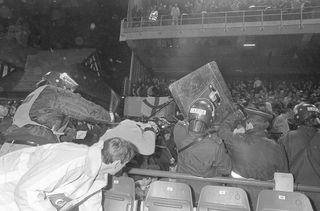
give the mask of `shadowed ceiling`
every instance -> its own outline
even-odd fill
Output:
[[[243,37],[226,37],[194,38],[129,41],[128,44],[143,63],[156,75],[164,75],[171,78],[178,78],[190,72],[211,61],[216,61],[222,73],[228,75],[248,73],[264,73],[268,74],[291,73],[316,73],[320,66],[320,34],[305,34],[303,35],[281,35],[265,36]],[[255,44],[255,47],[244,47],[244,43]]]

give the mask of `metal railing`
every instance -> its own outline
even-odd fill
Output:
[[[242,179],[227,177],[217,177],[209,178],[199,177],[181,173],[175,173],[166,171],[154,170],[146,169],[132,168],[128,173],[131,175],[139,175],[152,177],[171,178],[175,179],[192,180],[200,181],[205,182],[209,182],[225,184],[240,185],[251,186],[267,188],[271,188],[270,189],[275,187],[275,182],[273,181],[264,181],[249,179]],[[320,193],[320,187],[316,186],[311,186],[299,184],[294,184],[294,191],[313,192]]]
[[[217,12],[206,12],[190,14],[186,14],[184,13],[179,17],[177,25],[205,24],[223,24],[225,25],[233,23],[241,23],[244,25],[251,22],[260,22],[263,27],[264,22],[271,21],[278,21],[281,25],[283,21],[292,20],[300,20],[300,25],[304,19],[316,19],[320,18],[320,7],[305,7],[307,8],[295,9],[272,9],[250,10],[235,11]],[[164,26],[173,26],[173,21],[171,15],[162,15],[158,20],[154,21],[148,19],[148,17],[132,17],[128,19],[127,18],[122,21],[122,28],[124,29],[128,28]]]

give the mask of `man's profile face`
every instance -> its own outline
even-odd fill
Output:
[[[120,160],[117,160],[110,164],[105,164],[106,166],[106,173],[111,174],[109,175],[114,175],[118,173],[127,163],[128,162],[122,163],[121,164]]]
[[[8,115],[9,111],[8,107],[4,106],[2,106],[0,105],[1,106],[0,109],[0,118],[4,117]]]

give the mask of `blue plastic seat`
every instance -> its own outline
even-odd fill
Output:
[[[233,211],[250,211],[250,207],[247,194],[243,189],[235,187],[217,186],[213,186],[209,185],[202,188],[201,191],[197,208],[197,211]]]
[[[192,197],[191,192],[191,188],[187,184],[171,182],[161,181],[154,181],[150,186],[144,204],[144,211],[192,211],[193,209]]]
[[[112,181],[112,185],[110,189],[106,191],[104,191],[104,202],[103,204],[104,210],[109,211],[109,210],[113,211],[135,211],[133,210],[135,198],[135,186],[134,181],[132,178],[128,177],[113,177]]]
[[[298,192],[288,192],[278,191],[268,190],[264,190],[259,193],[256,211],[313,211],[313,209],[309,200],[306,195],[303,194]]]

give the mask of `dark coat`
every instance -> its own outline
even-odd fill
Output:
[[[230,174],[232,166],[230,157],[226,152],[226,150],[222,141],[216,134],[204,137],[200,137],[188,132],[188,125],[181,122],[179,122],[175,125],[174,132],[174,140],[176,144],[178,151],[192,142],[199,141],[199,143],[195,144],[188,148],[178,153],[177,172],[182,173],[190,174],[195,176],[206,177],[214,177],[226,175]],[[208,185],[209,184],[199,181],[183,181],[191,186],[195,194],[195,201],[198,199],[201,189],[204,185]]]
[[[223,122],[219,129],[218,133],[219,137],[225,141],[227,149],[232,159],[233,171],[246,178],[251,178],[261,180],[272,180],[275,172],[288,172],[287,159],[283,147],[267,137],[267,135],[264,130],[257,128],[241,133],[233,134],[233,131],[235,122],[241,118],[237,111],[236,113],[228,116]]]
[[[315,186],[320,186],[320,131],[314,127],[300,126],[297,130],[291,131],[279,140],[285,148],[287,154],[290,172],[292,173],[294,177],[295,183],[306,185]],[[306,193],[311,199],[316,209],[314,210],[320,210],[320,193]]]

